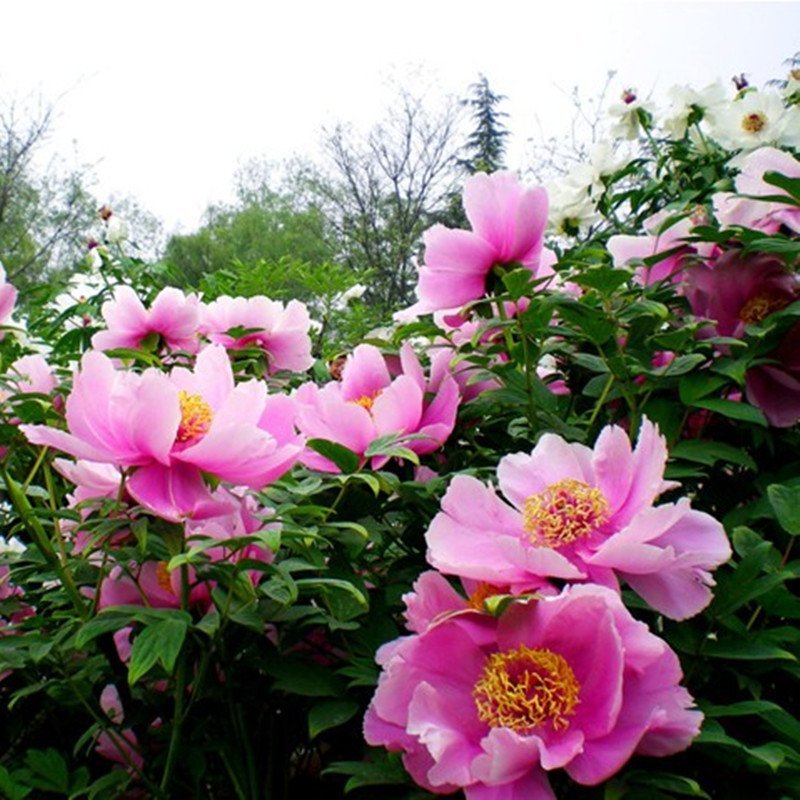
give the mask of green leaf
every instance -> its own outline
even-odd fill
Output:
[[[322,772],[323,775],[338,774],[351,776],[345,786],[345,794],[360,787],[371,786],[396,785],[409,784],[409,778],[396,753],[385,753],[379,751],[371,754],[372,761],[359,761],[335,762]]]
[[[354,473],[359,467],[360,460],[358,454],[338,443],[323,439],[317,438],[312,438],[307,441],[306,445],[335,464],[343,473],[347,474]]]
[[[327,700],[315,704],[309,711],[308,720],[309,738],[313,739],[321,733],[330,729],[344,724],[354,717],[360,709],[360,704],[351,700]]]
[[[327,667],[297,658],[283,655],[270,658],[265,665],[265,671],[275,679],[274,689],[296,695],[312,697],[341,697],[344,693],[344,686],[338,677]]]
[[[769,501],[783,530],[793,536],[800,535],[800,485],[771,484],[767,489]]]
[[[184,641],[188,626],[185,620],[177,618],[161,620],[145,628],[135,637],[131,652],[131,658],[128,671],[128,682],[133,685],[159,662],[168,674],[172,673],[176,660]]]
[[[673,457],[704,464],[710,466],[719,461],[737,464],[753,470],[757,469],[756,463],[748,453],[741,449],[725,443],[708,440],[692,439],[678,442],[672,449],[671,453]]]
[[[94,618],[85,623],[78,631],[75,642],[77,647],[83,647],[96,637],[108,633],[115,632],[122,628],[137,622],[146,625],[150,625],[163,620],[180,620],[185,626],[191,623],[191,617],[186,612],[175,609],[159,609],[136,606],[121,605],[112,607],[102,611]]]
[[[682,402],[686,405],[694,405],[695,402],[712,394],[729,382],[723,377],[709,374],[705,372],[700,372],[696,373],[691,373],[683,376],[679,384],[679,395]]]
[[[767,427],[767,421],[763,413],[757,408],[746,403],[723,399],[704,399],[695,401],[689,405],[709,410],[732,419],[759,425],[763,427]]]
[[[525,268],[519,268],[502,274],[502,281],[512,300],[517,300],[529,293],[532,276],[531,271]]]
[[[768,171],[762,176],[765,182],[783,189],[800,205],[800,178],[789,177],[774,171]]]

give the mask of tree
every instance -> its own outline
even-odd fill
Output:
[[[20,287],[39,282],[56,272],[68,270],[86,251],[86,232],[94,220],[96,204],[86,188],[86,170],[82,168],[68,169],[57,159],[52,159],[45,170],[37,170],[35,162],[52,126],[53,108],[39,104],[35,111],[22,107],[15,101],[1,101],[0,106],[0,261],[5,267],[8,278]]]
[[[467,139],[466,148],[469,157],[459,160],[459,164],[471,175],[481,171],[490,173],[504,168],[504,159],[506,148],[506,141],[511,133],[501,120],[508,117],[507,113],[498,110],[498,106],[507,99],[505,95],[499,95],[493,92],[489,85],[488,80],[484,75],[479,75],[479,80],[469,86],[470,97],[462,101],[462,105],[471,109],[471,117],[474,127]]]
[[[385,312],[412,302],[422,233],[445,206],[458,180],[457,153],[458,105],[448,100],[435,113],[426,108],[422,100],[402,90],[397,102],[391,107],[385,120],[363,135],[348,126],[338,125],[323,133],[325,162],[322,167],[306,164],[296,178],[306,187],[311,200],[317,203],[338,237],[341,259],[356,272],[370,271],[373,275],[366,299]]]
[[[193,234],[171,237],[166,246],[165,259],[171,266],[171,275],[179,285],[196,288],[204,278],[221,269],[243,272],[262,263],[266,269],[272,269],[287,257],[312,266],[318,266],[330,261],[333,256],[324,216],[314,207],[300,207],[295,198],[286,192],[274,189],[258,173],[259,166],[255,161],[248,170],[237,177],[238,202],[230,205],[209,206],[205,224]],[[244,292],[240,286],[236,292]]]

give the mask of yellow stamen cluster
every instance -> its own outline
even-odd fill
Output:
[[[786,307],[791,303],[790,299],[785,296],[769,292],[763,292],[752,297],[740,308],[739,317],[742,321],[748,324],[754,324],[760,322],[769,315]]]
[[[579,702],[580,686],[571,667],[564,657],[545,648],[533,649],[523,644],[515,649],[490,655],[472,692],[480,720],[492,727],[506,727],[524,735],[547,724],[557,731],[566,730]]]
[[[574,541],[590,534],[609,519],[610,511],[608,503],[600,490],[576,479],[567,478],[549,486],[542,492],[527,498],[523,507],[523,525],[525,531],[536,545],[556,548]]]
[[[364,395],[352,401],[350,401],[364,408],[369,412],[371,412],[374,402],[381,393],[380,389],[375,391],[368,395]]]
[[[166,561],[159,561],[156,566],[156,575],[155,573],[156,580],[159,585],[164,591],[174,594],[169,570],[168,569]]]
[[[204,436],[210,428],[213,415],[210,405],[204,400],[200,394],[190,394],[186,391],[180,390],[179,395],[181,418],[176,438],[177,442],[187,442]]]
[[[501,589],[489,583],[481,581],[477,586],[473,592],[469,595],[468,602],[469,608],[479,611],[485,611],[485,601],[489,598],[504,592]]]
[[[748,133],[758,133],[766,126],[767,122],[765,115],[755,112],[745,115],[742,119],[741,126],[744,131]]]

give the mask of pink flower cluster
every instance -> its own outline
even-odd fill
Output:
[[[262,350],[267,360],[269,373],[284,370],[304,373],[313,363],[309,332],[310,320],[306,306],[295,299],[286,306],[262,296],[248,298],[223,296],[208,304],[202,303],[197,295],[184,293],[178,289],[170,287],[161,290],[148,310],[131,287],[121,286],[115,289],[114,297],[102,306],[102,315],[108,330],[98,332],[92,339],[93,347],[100,350],[152,348],[196,354],[201,346],[201,338],[231,350],[238,350],[248,347]],[[243,331],[233,336],[235,330]]]
[[[685,217],[673,222],[666,212],[660,212],[647,223],[652,233],[642,237],[612,236],[607,246],[618,267],[632,260],[652,258],[654,263],[636,268],[637,277],[644,285],[669,279],[685,295],[695,316],[707,322],[701,335],[742,338],[748,325],[761,323],[772,314],[785,308],[800,298],[800,280],[779,256],[692,241],[692,229],[702,220]],[[715,215],[721,227],[743,227],[773,235],[782,229],[793,234],[800,232],[800,210],[785,190],[766,181],[765,175],[770,171],[796,180],[800,175],[800,162],[790,154],[771,147],[763,147],[750,153],[741,160],[741,170],[735,181],[736,193],[718,193],[712,198]],[[762,410],[769,423],[777,427],[790,427],[800,420],[800,369],[795,351],[800,329],[796,326],[789,330],[763,363],[748,369],[745,378],[747,399]]]
[[[654,425],[645,419],[634,450],[625,432],[613,425],[603,430],[593,450],[546,433],[531,453],[505,456],[497,469],[504,500],[489,486],[470,476],[455,476],[427,533],[429,563],[443,572],[460,578],[470,597],[461,597],[439,573],[424,573],[406,599],[408,625],[414,634],[385,645],[377,655],[383,671],[363,726],[368,743],[403,752],[404,764],[418,784],[439,795],[462,788],[469,800],[547,800],[554,797],[546,774],[562,767],[576,782],[592,786],[609,778],[635,753],[662,756],[684,750],[699,731],[702,715],[680,682],[682,676],[676,653],[627,612],[618,592],[623,580],[659,612],[679,620],[697,613],[711,601],[711,571],[729,558],[732,552],[720,522],[691,508],[688,499],[656,506],[657,495],[676,486],[664,480],[667,446]],[[486,613],[485,598],[501,594],[516,597],[500,615]]]

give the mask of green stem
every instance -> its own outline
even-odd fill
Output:
[[[589,421],[589,429],[594,424],[607,398],[614,383],[614,376],[612,372],[609,372],[608,379],[603,389],[603,390],[596,403]]]
[[[22,485],[22,492],[26,494],[30,484],[35,475],[45,458],[48,448],[44,445],[40,450],[38,455],[28,475]]]
[[[528,395],[528,413],[529,421],[532,427],[534,426],[535,414],[536,409],[533,392],[533,375],[532,371],[534,368],[531,362],[530,349],[527,335],[523,329],[521,320],[517,316],[517,325],[522,346],[525,365],[526,390]]]
[[[48,564],[57,574],[74,607],[82,620],[87,620],[89,612],[83,599],[65,562],[63,564],[34,510],[20,487],[9,475],[7,469],[3,466],[2,474],[10,499],[37,548]]]
[[[500,299],[495,298],[497,305],[499,318],[503,324],[503,333],[508,351],[510,357],[513,347],[513,340],[510,329],[507,323],[509,320],[505,309],[504,302]]]
[[[179,748],[183,722],[185,718],[184,707],[187,679],[187,662],[185,642],[179,654],[175,677],[174,708],[173,719],[167,756],[160,786],[162,792],[167,791],[176,763]],[[180,566],[181,576],[181,610],[188,612],[189,604],[189,576],[187,563]]]

